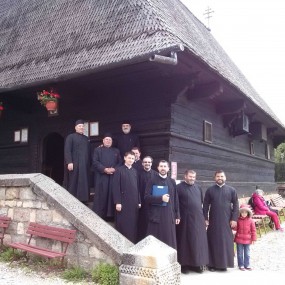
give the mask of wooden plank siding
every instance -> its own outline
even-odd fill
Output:
[[[23,91],[15,91],[12,95],[23,93],[27,99],[30,109],[23,111],[8,110],[0,121],[1,134],[0,139],[0,173],[18,173],[43,172],[45,141],[48,135],[55,134],[60,136],[64,139],[68,134],[74,131],[74,121],[79,118],[99,122],[99,136],[91,138],[92,148],[97,147],[102,141],[101,135],[108,131],[116,135],[121,132],[121,126],[122,120],[127,119],[133,123],[133,131],[138,133],[141,141],[142,155],[151,155],[154,159],[153,167],[155,170],[159,159],[163,159],[178,162],[178,179],[182,179],[184,170],[190,167],[197,171],[199,180],[204,185],[212,184],[214,171],[221,168],[225,170],[229,181],[239,186],[239,192],[245,193],[250,184],[251,193],[255,184],[261,185],[266,184],[268,188],[274,189],[274,165],[272,161],[265,158],[265,142],[254,141],[255,149],[255,155],[250,154],[250,140],[247,134],[235,137],[231,136],[228,129],[224,127],[222,116],[217,114],[215,107],[211,100],[207,99],[191,101],[184,95],[178,95],[182,87],[174,84],[175,79],[163,78],[131,82],[126,78],[113,83],[107,79],[93,82],[74,79],[57,85],[57,90],[61,96],[59,103],[59,115],[54,117],[48,117],[45,108],[40,105],[36,98],[36,93],[44,87],[36,87]],[[29,127],[29,141],[27,145],[13,143],[14,131],[22,127]],[[203,120],[211,121],[213,129],[213,143],[207,143],[203,141]],[[268,143],[271,145],[270,137]],[[63,145],[61,150],[63,154]]]
[[[254,141],[255,155],[250,154],[250,138],[246,135],[242,135],[234,137],[230,135],[228,129],[223,126],[222,116],[218,116],[214,107],[211,102],[203,101],[190,102],[184,98],[183,102],[180,100],[172,105],[172,120],[171,131],[174,133],[170,141],[170,160],[178,162],[178,175],[181,180],[183,173],[186,168],[191,168],[197,171],[199,181],[207,185],[212,185],[214,171],[218,169],[222,169],[226,171],[228,181],[235,185],[239,185],[238,191],[241,195],[247,193],[248,189],[254,190],[255,185],[259,185],[265,183],[269,183],[268,188],[275,189],[274,174],[274,162],[265,158],[265,149],[266,145],[264,142]],[[211,121],[213,130],[212,132],[213,138],[212,143],[203,142],[203,120]]]

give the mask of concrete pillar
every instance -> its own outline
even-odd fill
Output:
[[[120,284],[123,285],[178,285],[181,283],[181,269],[180,265],[177,261],[177,254],[176,250],[163,243],[154,237],[153,236],[149,236],[129,249],[123,256],[122,263],[119,269],[120,271]]]

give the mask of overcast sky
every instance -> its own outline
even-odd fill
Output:
[[[247,78],[254,88],[265,101],[282,122],[285,126],[285,74],[284,70],[285,66],[285,0],[185,0],[179,0],[186,5],[191,12],[208,27],[208,21],[205,14],[208,6],[212,12],[209,24],[212,34]]]

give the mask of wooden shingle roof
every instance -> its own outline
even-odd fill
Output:
[[[239,89],[246,97],[263,110],[279,124],[283,125],[224,51],[205,26],[178,0],[60,0],[24,0],[20,1],[12,0],[0,0],[0,91],[23,87],[34,82],[43,82],[47,80],[74,76],[81,73],[88,73],[118,65],[122,65],[146,60],[151,55],[155,53],[159,54],[174,49],[183,49],[197,56],[230,83]]]

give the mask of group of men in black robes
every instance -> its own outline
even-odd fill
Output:
[[[95,193],[93,209],[99,216],[105,219],[113,216],[115,211],[115,228],[134,243],[141,240],[148,235],[152,235],[177,250],[178,258],[184,272],[191,270],[202,272],[207,264],[210,271],[223,270],[234,266],[234,247],[232,230],[235,226],[238,216],[238,200],[236,190],[225,184],[226,178],[224,171],[220,170],[215,173],[215,185],[207,189],[204,199],[201,188],[195,183],[196,173],[190,169],[185,172],[184,181],[177,185],[174,180],[168,177],[169,165],[167,161],[161,160],[158,165],[158,172],[151,169],[152,157],[146,156],[141,162],[140,157],[139,143],[136,135],[130,134],[130,124],[122,124],[123,133],[117,144],[121,150],[112,146],[112,136],[107,134],[103,137],[103,144],[94,150],[93,163],[96,175],[95,184]],[[66,186],[69,192],[83,202],[89,201],[89,193],[90,145],[87,137],[83,135],[84,129],[84,121],[78,119],[75,124],[75,133],[68,135],[65,142]],[[154,188],[166,191],[154,196]],[[136,169],[134,165],[135,160],[139,160]],[[130,151],[133,147],[137,155]]]
[[[187,170],[184,177],[184,181],[177,185],[181,218],[181,221],[177,228],[178,260],[182,266],[182,273],[191,270],[202,273],[206,264],[209,271],[226,271],[228,267],[230,268],[234,267],[234,245],[232,228],[235,228],[238,217],[239,209],[237,193],[234,188],[225,184],[226,180],[226,176],[223,170],[216,171],[214,176],[215,184],[206,190],[204,198],[200,187],[195,183],[196,177],[196,173],[191,170]]]

